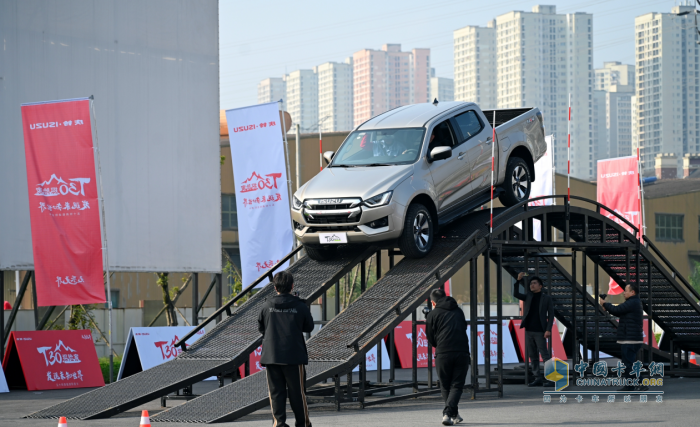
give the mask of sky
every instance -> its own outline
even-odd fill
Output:
[[[220,58],[220,109],[237,108],[257,103],[257,83],[267,77],[279,77],[298,69],[309,69],[328,61],[340,62],[360,49],[379,49],[385,43],[400,43],[404,52],[416,48],[431,48],[431,64],[439,77],[453,77],[453,31],[468,25],[486,26],[487,22],[499,15],[515,10],[530,11],[535,4],[555,4],[559,13],[587,12],[593,14],[593,60],[595,68],[601,68],[604,62],[612,60],[634,65],[634,17],[651,12],[670,12],[672,7],[680,2],[676,0],[571,0],[539,3],[535,1],[509,0],[435,0],[431,2],[415,0],[388,1],[354,0],[350,2],[307,0],[296,2],[274,0],[261,2],[247,2],[244,9],[240,1],[219,0]]]

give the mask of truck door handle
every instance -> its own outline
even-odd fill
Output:
[[[465,152],[460,152],[462,153],[458,153],[458,159],[461,160],[464,156],[467,153]]]
[[[485,142],[487,143],[485,144],[490,144],[492,139],[492,137],[490,136],[488,137],[487,138]]]

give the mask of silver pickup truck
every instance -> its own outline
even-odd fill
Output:
[[[495,111],[482,111],[476,104],[468,102],[435,102],[400,107],[381,114],[360,125],[350,133],[336,153],[330,151],[323,154],[328,166],[298,190],[293,198],[292,216],[295,235],[311,258],[317,260],[329,260],[339,244],[357,244],[378,243],[398,246],[405,257],[422,258],[430,251],[437,229],[490,200],[492,144],[495,144],[495,183],[500,201],[506,206],[511,206],[528,198],[534,176],[534,164],[546,151],[542,114],[537,108],[506,109],[495,110],[496,140],[492,142],[492,125]]]

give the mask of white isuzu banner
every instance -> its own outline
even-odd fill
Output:
[[[293,249],[293,240],[284,147],[278,103],[275,102],[226,111],[236,192],[239,240],[242,269],[242,280],[244,288],[263,274]]]
[[[535,198],[545,196],[549,196],[554,194],[553,179],[553,170],[552,135],[545,137],[546,145],[546,152],[535,164],[535,180],[532,184],[530,198]],[[541,225],[539,220],[534,220],[533,227],[533,235],[536,240],[541,240]],[[531,206],[548,206],[553,204],[554,198],[538,200],[528,204]]]
[[[117,380],[156,366],[173,359],[183,351],[179,347],[175,347],[175,343],[190,332],[195,327],[189,326],[177,326],[169,327],[131,327],[127,339]],[[201,329],[186,342],[188,346],[192,344],[205,334],[205,330]]]

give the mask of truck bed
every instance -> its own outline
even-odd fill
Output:
[[[496,113],[495,128],[497,128],[502,125],[517,117],[522,115],[532,110],[532,107],[525,108],[504,109],[488,110],[482,110],[491,125],[493,126],[493,116],[494,110]]]

